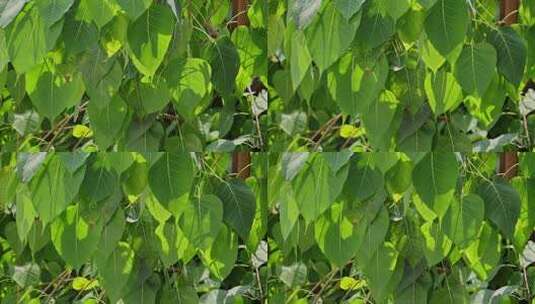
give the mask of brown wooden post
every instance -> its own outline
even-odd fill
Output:
[[[501,18],[503,23],[509,25],[510,25],[517,22],[518,18],[518,12],[520,0],[502,0],[501,5]]]
[[[251,156],[249,152],[241,151],[239,152],[234,152],[232,156],[232,172],[238,175],[236,176],[241,179],[245,179],[250,176],[251,168]]]
[[[250,176],[251,168],[251,156],[249,152],[241,151],[239,152],[234,152],[232,156],[232,169],[233,173],[237,174],[237,177],[241,179],[245,179]],[[232,0],[232,19],[230,24],[230,28],[233,29],[238,26],[242,25],[249,26],[249,21],[247,16],[248,4],[249,6],[248,0]]]
[[[509,180],[513,177],[517,175],[518,169],[518,156],[516,152],[503,152],[500,157],[500,166],[499,171],[505,179]],[[500,13],[502,21],[505,25],[510,25],[516,23],[518,19],[519,0],[502,0]]]
[[[248,0],[232,0],[232,16],[233,16],[230,24],[230,28],[233,29],[241,25],[249,25],[249,22],[247,14],[248,6],[249,5]]]
[[[518,156],[516,152],[503,152],[500,156],[500,174],[502,174],[505,179],[509,180],[518,174]]]

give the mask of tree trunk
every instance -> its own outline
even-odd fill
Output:
[[[249,26],[249,22],[247,14],[248,6],[248,0],[233,0],[232,3],[232,19],[229,25],[232,30],[238,26],[243,25]]]
[[[508,25],[510,25],[516,23],[518,18],[519,0],[502,0],[501,5],[501,16],[502,22],[503,22]]]
[[[232,169],[233,173],[237,174],[237,177],[241,179],[245,179],[250,176],[251,156],[249,152],[234,152],[232,156]],[[229,26],[232,30],[238,26],[242,25],[249,26],[249,21],[247,16],[248,4],[248,0],[232,0],[232,19]]]
[[[518,156],[516,152],[503,152],[500,157],[500,174],[502,174],[505,179],[509,180],[513,177],[517,175],[518,167]],[[518,18],[519,0],[501,0],[501,18],[505,25],[510,25],[516,23]]]
[[[250,176],[251,162],[251,156],[249,152],[239,151],[241,152],[234,152],[232,156],[232,172],[238,175],[236,176],[241,179],[245,179]]]

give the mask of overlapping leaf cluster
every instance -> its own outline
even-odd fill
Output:
[[[72,150],[80,148],[87,151],[158,151],[162,150],[211,151],[229,151],[240,145],[263,150],[262,129],[265,124],[263,113],[267,107],[267,94],[261,83],[266,83],[266,33],[262,1],[252,1],[248,14],[250,26],[240,26],[231,31],[235,24],[229,1],[173,0],[162,1],[144,0],[20,0],[0,1],[0,151],[37,150]]]
[[[0,302],[8,303],[215,303],[215,300],[258,302],[263,296],[267,245],[262,239],[266,230],[267,218],[264,155],[258,155],[253,158],[253,176],[244,181],[234,178],[228,174],[230,155],[222,154],[207,155],[184,153],[50,153],[43,152],[32,154],[4,154],[1,159],[0,182]]]
[[[533,1],[521,1],[518,25],[506,26],[500,22],[499,1],[491,0],[289,0],[285,1],[269,1],[268,31],[269,80],[272,89],[270,115],[277,129],[270,134],[278,139],[272,147],[279,150],[320,149],[330,151],[350,148],[356,151],[492,151],[501,149],[505,146],[530,150],[533,146],[533,92],[527,90],[535,77],[535,5]]]
[[[535,282],[535,243],[533,237],[535,225],[535,155],[528,153],[521,155],[519,175],[508,182],[495,173],[496,154],[467,154],[443,152],[417,153],[323,153],[288,153],[272,156],[269,178],[269,205],[274,214],[269,225],[269,241],[270,297],[274,303],[533,303]]]

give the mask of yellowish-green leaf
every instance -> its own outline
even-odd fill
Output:
[[[366,282],[362,280],[358,280],[352,277],[346,277],[348,276],[344,277],[343,277],[340,282],[340,288],[343,290],[356,290],[358,289],[366,286]]]
[[[84,277],[77,277],[73,279],[72,284],[72,288],[77,291],[83,291],[95,288],[99,286],[99,284],[98,280],[94,279],[90,280]]]
[[[93,136],[93,131],[88,127],[87,126],[78,124],[74,126],[72,133],[75,138],[88,138]]]

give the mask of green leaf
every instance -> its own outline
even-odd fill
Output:
[[[380,0],[376,3],[384,10],[384,12],[390,16],[396,21],[407,12],[410,8],[413,2],[412,0]]]
[[[291,78],[294,90],[298,88],[301,83],[306,75],[312,62],[312,59],[306,43],[306,39],[304,34],[302,31],[296,30],[292,35],[291,43],[290,60],[290,68]]]
[[[345,124],[347,125],[342,125],[340,128],[340,137],[345,138],[343,139],[357,138],[363,135],[364,134],[363,130],[356,127],[352,125],[349,125]]]
[[[127,114],[127,106],[120,96],[116,94],[104,108],[100,109],[97,104],[91,101],[88,106],[88,113],[91,126],[95,134],[95,140],[100,149],[104,151],[116,141],[124,124]]]
[[[399,253],[396,250],[391,243],[385,243],[380,249],[376,251],[370,262],[362,265],[362,271],[366,277],[367,282],[374,299],[381,302],[383,298],[391,292],[389,289],[389,282],[396,270],[397,262]]]
[[[425,22],[424,28],[428,38],[439,53],[444,57],[448,56],[458,45],[462,44],[465,39],[468,28],[469,20],[468,6],[465,0],[438,0],[430,10]]]
[[[335,6],[344,17],[344,18],[348,20],[352,18],[357,12],[359,12],[363,4],[366,0],[335,0]]]
[[[341,191],[348,174],[348,168],[341,170],[335,174],[330,168],[328,163],[324,158],[317,156],[310,160],[292,182],[296,201],[299,207],[300,212],[303,216],[307,223],[310,223],[330,207]]]
[[[66,55],[77,55],[92,48],[96,49],[99,37],[98,28],[92,23],[79,20],[72,14],[66,14],[64,18],[65,22],[60,38],[65,48]],[[83,70],[81,74],[84,74]]]
[[[119,90],[123,76],[123,72],[120,63],[113,58],[108,58],[102,49],[96,46],[95,48],[83,54],[80,60],[80,70],[82,73],[84,83],[87,93],[91,100],[92,108],[101,110],[108,106]]]
[[[51,157],[43,170],[34,177],[30,183],[31,199],[37,213],[44,224],[51,222],[55,217],[62,213],[71,202],[77,194],[85,173],[85,167],[72,174],[67,170],[59,158],[55,157]]]
[[[459,247],[463,248],[473,240],[476,238],[484,219],[485,205],[484,201],[477,194],[467,194],[469,195],[462,196],[460,200],[453,199],[451,204],[442,221],[442,228],[445,234]]]
[[[427,265],[431,267],[435,265],[444,259],[448,254],[450,250],[452,245],[452,241],[445,235],[441,229],[440,225],[436,221],[432,222],[427,222],[423,224],[420,228],[421,233],[423,234],[424,240],[423,252],[427,261]]]
[[[19,237],[17,235],[17,230],[16,223],[11,221],[6,224],[3,228],[2,232],[7,243],[11,248],[14,254],[18,255],[16,256],[21,256],[25,248],[23,243],[21,242]]]
[[[19,13],[23,8],[28,0],[2,0],[0,3],[0,27],[4,28],[12,22],[12,21]]]
[[[99,284],[98,280],[90,280],[84,277],[77,277],[73,279],[72,284],[72,288],[77,291],[84,291],[89,290],[95,288],[99,286]]]
[[[470,113],[480,121],[484,126],[489,127],[495,123],[502,114],[502,108],[506,98],[506,81],[496,73],[494,73],[492,80],[485,94],[481,97],[469,96],[465,101]]]
[[[126,142],[125,146],[121,148],[130,151],[147,152],[151,152],[160,150],[161,141],[164,136],[164,132],[163,127],[160,123],[156,121],[154,116],[148,116],[141,120],[133,120],[129,126],[126,135]]]
[[[0,84],[3,88],[5,86],[7,71],[8,70],[4,70],[5,67],[9,61],[9,57],[7,44],[4,30],[0,28]]]
[[[365,112],[371,107],[373,102],[379,97],[380,93],[384,90],[389,71],[388,63],[385,57],[381,56],[377,61],[372,64],[372,66],[364,65],[360,65],[355,68],[351,76],[351,90],[357,93],[356,94],[355,98],[351,99],[351,104],[340,107],[349,114],[354,115]],[[344,103],[342,100],[336,99],[341,106]]]
[[[134,265],[134,256],[135,254],[128,243],[124,242],[120,242],[117,247],[104,264],[98,265],[98,269],[102,279],[102,286],[107,292],[108,297],[110,298],[111,302],[115,302],[126,293],[125,287],[132,273]]]
[[[462,285],[454,286],[448,285],[450,286],[445,286],[440,288],[436,290],[431,294],[431,298],[429,299],[429,303],[443,304],[464,303],[462,304],[475,303],[479,303],[476,299],[472,300],[471,296],[468,292],[466,286]]]
[[[428,303],[428,286],[418,281],[401,291],[401,292],[397,293],[395,299],[395,303],[402,304],[423,304]]]
[[[330,209],[317,219],[314,226],[315,239],[319,247],[331,263],[339,267],[343,267],[355,254],[362,240],[358,232],[357,227],[353,225],[350,218],[344,216],[343,204],[336,203],[332,205]]]
[[[321,154],[325,159],[328,163],[331,169],[334,173],[338,172],[342,167],[348,163],[353,154],[353,152],[348,150],[347,151],[335,152],[326,152]]]
[[[366,103],[367,100],[362,100],[358,97],[363,97],[356,94],[352,89],[353,83],[358,81],[354,75],[357,73],[360,68],[359,66],[354,64],[354,59],[351,53],[347,53],[340,58],[337,63],[330,67],[327,73],[327,88],[331,96],[337,103],[342,112],[351,115],[356,115],[361,107],[359,107],[361,103]],[[368,90],[374,88],[373,84],[369,83],[365,88]],[[372,80],[373,77],[362,78],[362,80],[368,79]]]
[[[453,74],[447,72],[445,68],[441,68],[435,73],[427,73],[425,80],[425,91],[431,108],[436,116],[438,116],[450,110],[453,110],[463,101],[462,88],[457,82]]]
[[[304,29],[313,19],[316,15],[321,6],[321,0],[290,0],[288,7],[288,19],[294,21],[299,28]]]
[[[135,20],[142,14],[151,6],[152,0],[116,0],[118,5],[124,10],[131,20]]]
[[[290,288],[293,288],[305,284],[307,280],[307,268],[305,264],[301,262],[297,262],[289,266],[282,266],[281,271],[279,277],[284,284]]]
[[[327,5],[319,18],[307,29],[306,34],[309,49],[312,58],[322,72],[330,66],[347,51],[360,24],[360,15],[348,21],[343,17],[333,5]]]
[[[201,258],[212,274],[219,280],[224,280],[231,272],[235,266],[236,261],[238,254],[238,236],[225,226],[223,226],[214,242],[210,247],[202,252]]]
[[[95,253],[95,259],[98,264],[104,264],[115,249],[119,241],[120,241],[125,230],[126,223],[123,209],[117,209],[110,220],[103,228],[101,233],[101,237],[98,245],[98,249]]]
[[[284,239],[288,238],[298,220],[299,216],[299,211],[297,203],[295,199],[295,195],[289,183],[284,183],[281,189],[279,200],[280,208],[280,222],[281,232]]]
[[[78,125],[75,125],[72,131],[72,133],[73,137],[78,138],[89,138],[93,136],[93,131],[88,127],[84,125],[76,124]]]
[[[219,198],[223,204],[223,219],[227,225],[237,232],[240,237],[244,240],[248,239],[252,224],[255,216],[256,204],[256,199],[255,195],[246,183],[238,179],[234,179],[227,182],[222,182],[218,185],[215,193]]]
[[[361,241],[356,255],[359,265],[365,265],[369,263],[374,263],[373,259],[377,252],[384,243],[389,227],[389,219],[388,211],[382,206],[383,200],[376,205],[380,208],[376,217],[375,213],[370,210],[369,206],[364,206],[362,207],[365,214],[357,226],[359,230]]]
[[[16,197],[16,221],[17,233],[19,238],[21,242],[25,243],[28,235],[34,223],[37,213],[32,203],[30,194],[27,187],[23,187],[23,190],[18,190]]]
[[[75,151],[77,152],[57,152],[57,154],[60,159],[63,163],[67,170],[72,174],[74,173],[83,166],[90,155],[90,154],[85,152],[79,151]]]
[[[240,68],[236,80],[235,79],[238,91],[246,90],[251,84],[251,79],[258,77],[263,81],[267,80],[267,62],[265,59],[267,56],[267,34],[264,30],[256,29],[244,26],[238,26],[232,33],[231,39],[237,49],[240,60]]]
[[[82,184],[80,188],[80,196],[92,202],[99,202],[103,200],[113,194],[115,189],[117,189],[118,185],[119,178],[114,171],[107,170],[105,167],[98,163],[94,163],[94,164],[87,166],[85,177]]]
[[[179,242],[178,236],[177,229],[180,229],[173,223],[175,222],[163,222],[156,228],[155,233],[158,241],[157,243],[157,247],[160,259],[165,267],[169,267],[177,262],[179,258],[178,253],[178,246],[177,242]]]
[[[76,17],[78,20],[82,20],[88,23],[94,22],[98,26],[99,30],[101,28],[113,19],[118,9],[118,7],[114,0],[102,0],[98,1],[90,0],[81,0],[76,13]]]
[[[38,252],[49,243],[51,238],[50,233],[50,225],[44,225],[41,221],[36,219],[29,233],[27,238],[29,246],[33,255],[34,255]]]
[[[417,163],[413,170],[412,178],[416,192],[425,204],[440,218],[444,216],[450,204],[454,194],[458,175],[458,167],[456,158],[453,153],[443,152],[433,152],[427,154],[422,160]]]
[[[412,183],[411,176],[413,168],[413,163],[406,159],[400,159],[395,165],[386,172],[385,176],[385,180],[387,188],[391,193],[396,194],[402,194],[410,187]]]
[[[528,267],[535,262],[535,242],[531,241],[528,241],[525,247],[524,249],[523,247],[522,253],[520,259],[520,263],[521,267],[526,268]]]
[[[519,218],[514,231],[514,244],[518,251],[522,250],[529,239],[535,226],[535,208],[532,208],[535,198],[535,178],[531,177],[530,178],[520,177],[512,179],[512,185],[516,190],[520,196],[521,204]]]
[[[216,90],[224,96],[231,96],[235,89],[235,80],[240,67],[240,60],[238,52],[235,45],[233,43],[228,37],[222,37],[215,42],[210,48],[208,52],[209,63],[212,69],[212,81]]]
[[[169,103],[170,99],[170,95],[168,87],[166,82],[164,78],[159,78],[151,83],[141,83],[136,85],[136,91],[134,91],[133,95],[137,95],[143,113],[152,113],[160,111]]]
[[[501,179],[493,181],[484,181],[478,188],[478,193],[485,202],[485,217],[498,227],[505,237],[512,239],[514,234],[514,230],[520,214],[521,204],[520,198],[518,192],[508,183]]]
[[[355,163],[349,163],[351,164],[348,175],[346,185],[344,189],[344,193],[361,201],[364,201],[370,198],[377,193],[383,187],[384,183],[383,177],[380,171],[375,168],[370,164],[368,159],[362,159]]]
[[[176,21],[171,11],[165,6],[159,4],[155,4],[128,27],[127,38],[127,49],[131,59],[138,70],[143,74],[152,77],[162,62],[167,51],[172,38],[175,22]]]
[[[51,225],[51,231],[52,241],[57,251],[61,256],[65,262],[74,268],[77,269],[89,260],[93,255],[96,250],[101,237],[102,225],[102,221],[94,221],[90,218],[86,218],[79,205],[74,205],[68,207],[63,215],[57,218]]]
[[[306,113],[302,112],[296,112],[298,111],[287,114],[281,114],[281,120],[280,127],[283,131],[289,135],[296,135],[305,130],[307,125],[307,118]]]
[[[378,61],[369,66],[355,64],[355,58],[349,53],[341,58],[338,62],[329,69],[327,76],[327,81],[329,92],[340,108],[345,113],[353,116],[363,112],[375,101],[384,88],[388,73],[388,64],[384,57],[380,57]]]
[[[357,290],[365,286],[365,285],[364,281],[355,279],[351,277],[346,277],[348,276],[344,277],[340,280],[340,289],[347,291],[348,290]]]
[[[212,88],[211,82],[211,68],[208,62],[199,58],[188,58],[186,59],[177,59],[169,63],[166,73],[166,77],[170,90],[172,96],[178,111],[187,118],[193,118],[196,109],[201,102]]]
[[[501,254],[500,252],[501,246],[501,238],[499,233],[488,224],[485,221],[482,226],[479,234],[475,241],[464,251],[467,263],[478,276],[480,279],[485,280],[489,279],[491,274],[499,262]]]
[[[149,186],[156,197],[165,207],[172,201],[190,192],[193,181],[193,165],[192,160],[189,154],[180,152],[176,153],[165,153],[159,158],[157,162],[153,164],[149,171]]]
[[[70,9],[74,2],[74,0],[39,0],[41,1],[36,1],[36,5],[39,13],[47,25],[51,25],[57,21]]]
[[[393,134],[398,129],[394,126],[396,113],[398,112],[399,102],[394,94],[389,91],[384,91],[376,102],[372,102],[362,114],[362,119],[365,130],[366,128],[366,133],[371,144],[376,150],[390,150]]]
[[[402,41],[406,43],[410,43],[417,42],[419,37],[422,37],[421,32],[422,33],[424,25],[426,15],[426,11],[416,6],[411,6],[408,11],[408,12],[401,16],[397,22],[397,31],[399,36]]]
[[[12,278],[19,286],[23,288],[31,286],[36,284],[40,282],[41,271],[39,265],[36,263],[28,263],[21,266],[14,266],[14,270]]]
[[[6,30],[6,37],[8,52],[11,62],[15,68],[16,72],[21,74],[29,71],[37,65],[41,63],[47,52],[52,49],[61,32],[63,25],[63,21],[61,20],[50,27],[47,26],[36,10],[24,11],[17,16],[14,23],[9,26]]]
[[[145,199],[145,204],[148,209],[148,210],[153,217],[155,219],[161,224],[162,224],[168,221],[168,220],[173,214],[169,211],[162,205],[158,202],[154,196],[155,195],[150,195]]]
[[[489,37],[489,41],[495,48],[497,52],[497,67],[499,72],[509,81],[516,86],[518,86],[524,77],[524,71],[526,63],[527,52],[525,44],[520,35],[515,30],[510,27],[499,27],[498,29],[491,32]]]
[[[437,72],[442,65],[447,61],[435,48],[430,41],[425,35],[421,35],[418,41],[418,45],[422,59],[426,66],[430,68],[433,72]]]
[[[213,243],[217,237],[223,226],[223,204],[215,195],[206,195],[200,198],[193,198],[184,209],[179,219],[179,225],[185,236],[191,244],[193,246],[200,249],[208,249]]]
[[[464,47],[454,66],[454,75],[465,92],[479,96],[483,96],[492,81],[495,71],[497,57],[496,50],[489,44],[484,42],[477,44],[471,44]]]
[[[388,15],[374,14],[373,15],[370,9],[363,17],[360,27],[358,29],[355,40],[362,49],[370,50],[380,46],[388,40],[395,32],[395,20]]]
[[[82,79],[81,74],[77,72],[69,73],[61,73],[48,70],[48,65],[44,64],[37,67],[25,74],[26,90],[32,102],[39,114],[51,120],[55,118],[66,109],[72,107],[80,102],[85,90]]]

